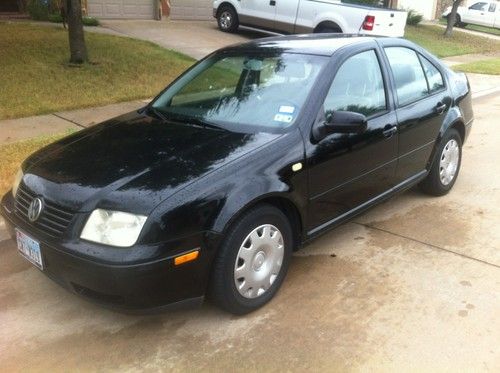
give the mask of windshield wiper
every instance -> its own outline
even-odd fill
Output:
[[[146,109],[146,113],[149,114],[153,114],[156,118],[161,120],[163,121],[167,121],[167,119],[165,115],[159,110],[155,108],[152,106],[148,106]]]
[[[182,120],[182,122],[193,125],[200,126],[206,128],[212,128],[217,130],[226,131],[230,131],[225,128],[221,126],[211,122],[192,116],[194,117],[188,117],[184,120]]]

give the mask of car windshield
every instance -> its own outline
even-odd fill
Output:
[[[237,55],[215,54],[197,65],[161,94],[152,105],[153,110],[168,119],[189,123],[217,126],[234,132],[280,132],[294,124],[322,68],[329,59],[320,56],[283,53],[277,53],[257,56],[243,53]]]

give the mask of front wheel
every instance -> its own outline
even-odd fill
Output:
[[[440,196],[447,194],[452,188],[458,176],[461,164],[462,150],[462,141],[460,135],[457,130],[451,128],[443,136],[441,143],[436,154],[436,158],[433,163],[428,175],[422,182],[420,186],[423,191],[431,195]]]
[[[231,228],[224,241],[215,260],[210,285],[209,294],[212,301],[222,308],[234,314],[245,314],[259,308],[271,300],[277,292],[283,281],[287,271],[291,257],[293,242],[292,230],[287,218],[281,211],[271,205],[262,205],[245,214]]]
[[[221,31],[226,32],[234,32],[238,29],[239,23],[238,16],[234,8],[228,6],[224,6],[218,11],[217,18],[218,26]]]

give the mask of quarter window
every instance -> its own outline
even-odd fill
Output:
[[[412,103],[428,95],[428,91],[427,82],[420,62],[416,52],[410,49],[402,47],[389,47],[385,49],[391,68],[394,77],[399,105],[402,106]]]
[[[429,90],[431,94],[443,88],[444,86],[443,78],[439,70],[428,60],[424,56],[420,56],[426,77],[429,85]]]
[[[491,12],[495,12],[496,8],[496,4],[494,3],[490,3],[488,11]]]
[[[383,79],[378,59],[374,50],[365,51],[347,59],[339,69],[333,81],[324,103],[324,108],[326,116],[336,111],[350,111],[359,113],[369,116],[386,109],[386,99]]]

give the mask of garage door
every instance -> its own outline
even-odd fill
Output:
[[[159,3],[154,0],[87,0],[88,14],[91,16],[103,19],[155,19],[155,9],[154,4]]]
[[[170,0],[171,7],[171,11],[170,15],[171,19],[201,20],[208,20],[212,19],[213,0]]]

